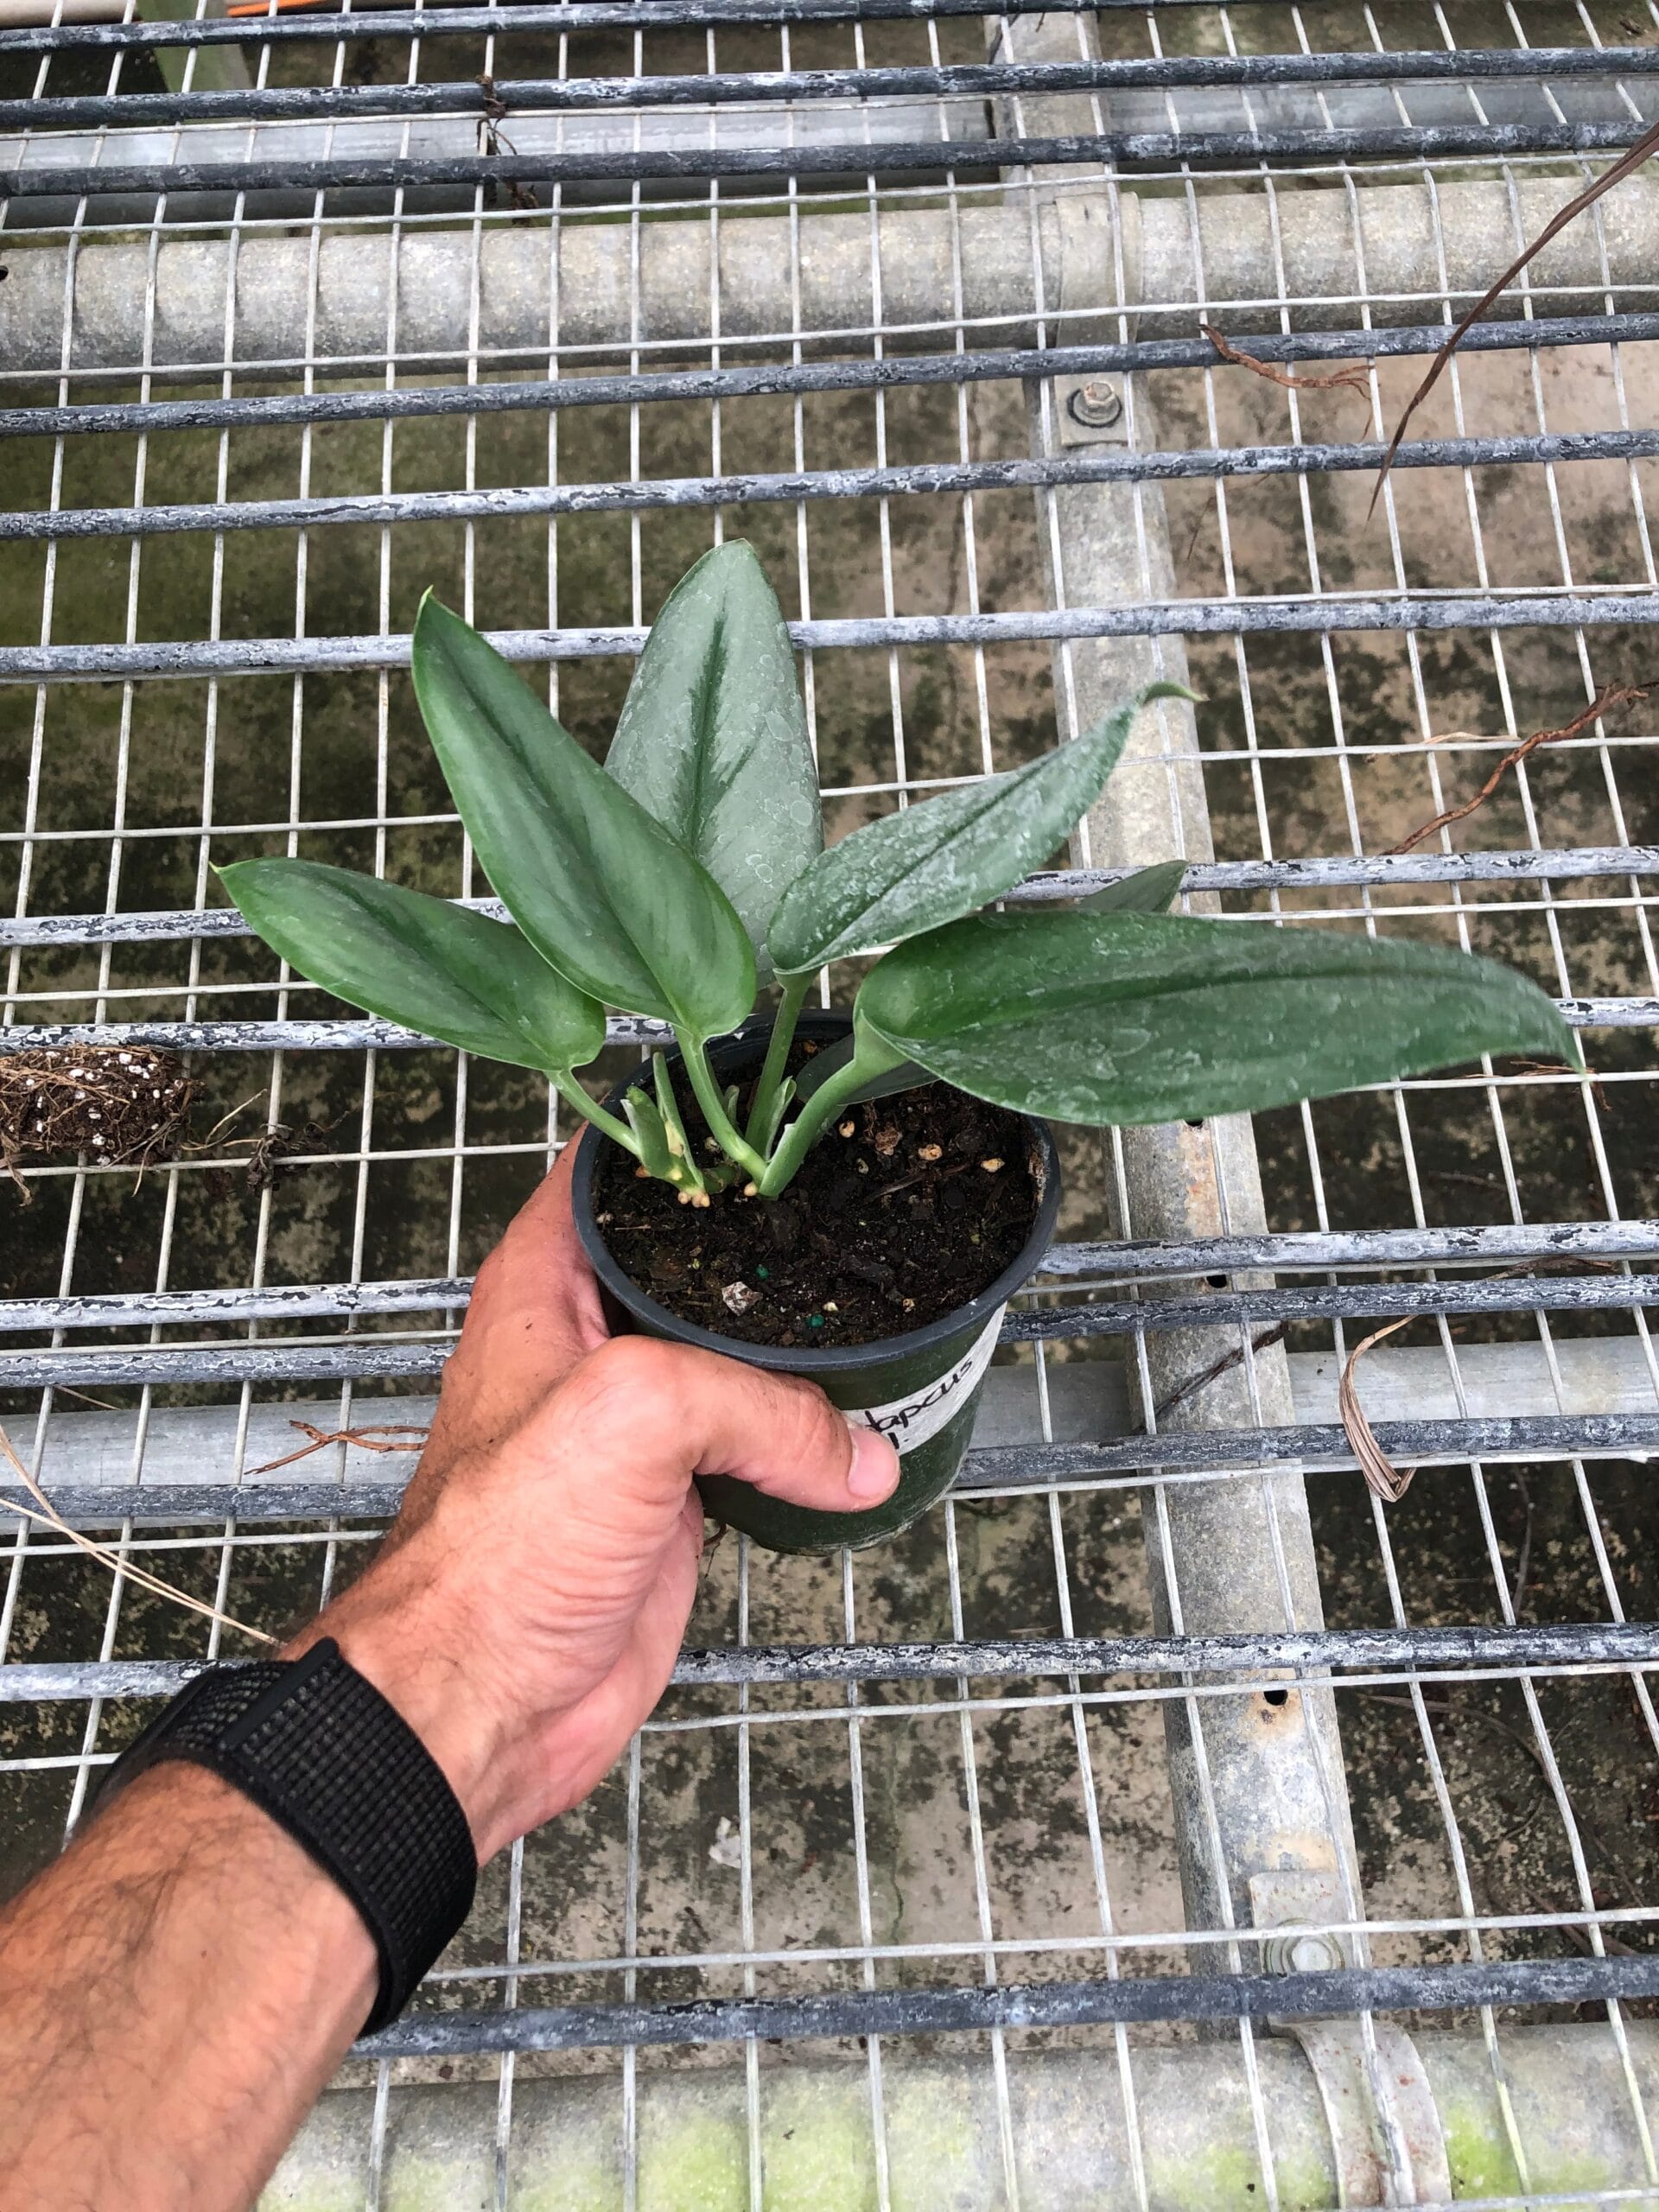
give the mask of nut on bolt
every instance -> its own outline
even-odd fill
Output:
[[[1336,1936],[1313,1929],[1291,1929],[1272,1936],[1262,1945],[1262,1962],[1266,1972],[1281,1974],[1338,1970],[1349,1963]]]
[[[1074,422],[1086,428],[1110,428],[1119,421],[1123,412],[1123,402],[1120,388],[1105,379],[1095,378],[1075,386],[1067,396],[1067,410]]]

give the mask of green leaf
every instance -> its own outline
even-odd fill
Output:
[[[1033,763],[866,824],[821,855],[789,887],[779,905],[768,939],[772,962],[780,974],[798,973],[950,922],[1004,893],[1048,856],[1096,798],[1122,751],[1136,712],[1144,703],[1165,696],[1192,697],[1183,686],[1152,684],[1103,722]]]
[[[230,894],[259,936],[300,973],[353,1005],[482,1057],[543,1071],[567,1071],[594,1059],[605,1042],[604,1009],[544,962],[516,928],[443,900],[339,868],[273,857],[235,863],[217,871]]]
[[[1468,1060],[1483,1052],[1579,1056],[1556,1007],[1532,982],[1498,963],[1408,940],[1180,917],[1053,912],[974,917],[895,949],[869,972],[855,1011],[889,1046],[967,1091],[1021,1109],[1080,1123],[1141,1124],[1263,1109]]]
[[[668,1149],[679,1166],[679,1172],[696,1179],[696,1162],[672,1083],[671,1076],[665,1056],[658,1051],[652,1055],[652,1065],[657,1106],[664,1126]]]
[[[704,1039],[734,1028],[753,1007],[756,974],[750,940],[728,899],[697,861],[584,752],[481,636],[428,594],[422,604],[413,637],[413,675],[421,710],[454,802],[493,887],[534,948],[582,990],[604,1003],[662,1020]]]
[[[766,1115],[751,1140],[761,1154],[769,1154],[775,1141],[788,1108],[797,1095],[797,1084],[793,1077],[785,1077],[774,1092]]]
[[[802,1068],[796,1084],[797,1095],[803,1103],[852,1059],[858,1042],[855,1033],[825,1047]],[[924,1086],[935,1079],[927,1071],[909,1059],[874,1077],[851,1094],[845,1103],[855,1104]]]
[[[763,981],[771,966],[764,950],[767,930],[782,893],[823,849],[820,791],[790,640],[775,595],[752,546],[739,539],[711,550],[677,584],[651,631],[626,697],[606,765],[610,774],[700,861],[728,896],[755,946]]]
[[[662,1115],[654,1102],[637,1085],[629,1089],[624,1099],[624,1114],[638,1146],[640,1163],[652,1178],[671,1181],[677,1163],[669,1146]]]
[[[1187,863],[1179,859],[1151,865],[1076,901],[1075,911],[1097,912],[1128,912],[1163,914],[1172,905],[1179,892],[1187,871]]]

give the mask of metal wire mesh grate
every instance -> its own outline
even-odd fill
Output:
[[[1036,899],[1179,851],[1188,899],[1268,928],[1315,917],[1491,950],[1535,974],[1581,1027],[1594,1080],[1504,1063],[1166,1139],[1066,1132],[1063,1241],[1010,1320],[964,1478],[944,1512],[880,1552],[807,1561],[715,1548],[677,1687],[594,1799],[499,1862],[412,2015],[346,2070],[271,2200],[404,2202],[435,2176],[493,2202],[762,2203],[1175,2202],[1359,2202],[1652,2199],[1656,1786],[1648,1454],[1659,1446],[1659,1378],[1643,1306],[1656,1225],[1653,715],[1640,690],[1649,668],[1659,192],[1638,172],[1548,248],[1446,372],[1367,524],[1380,446],[1446,328],[1556,207],[1654,119],[1654,8],[1120,4],[1090,11],[798,0],[569,0],[569,5],[280,15],[260,25],[65,21],[0,35],[0,364],[12,481],[0,532],[5,1046],[183,1049],[201,1088],[196,1147],[145,1172],[26,1159],[6,1221],[0,1381],[9,1430],[65,1515],[241,1617],[279,1626],[355,1570],[400,1489],[475,1266],[564,1134],[538,1086],[356,1017],[281,970],[217,901],[210,861],[294,850],[470,899],[483,891],[420,734],[406,676],[410,620],[429,582],[532,668],[567,724],[602,747],[645,627],[682,569],[722,533],[754,540],[794,620],[831,830],[1034,756],[1145,673],[1188,671],[1205,703],[1165,720]],[[6,1885],[49,1856],[152,1699],[221,1643],[11,1511],[0,1618]],[[1360,1335],[1404,1318],[1359,1370],[1377,1436],[1415,1482],[1387,1508],[1365,1491],[1337,1416],[1336,1377]],[[1567,727],[1465,818],[1402,848],[1535,732]],[[1345,2064],[1374,2115],[1357,2134],[1332,2097]],[[648,1025],[614,1023],[607,1070],[626,1066]],[[1277,372],[1230,365],[1203,323]]]

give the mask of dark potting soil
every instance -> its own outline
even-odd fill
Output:
[[[632,1280],[681,1318],[741,1342],[814,1348],[870,1342],[926,1325],[980,1294],[1014,1262],[1030,1232],[1038,1202],[1020,1116],[937,1084],[851,1108],[814,1147],[785,1193],[772,1202],[742,1197],[740,1186],[714,1195],[706,1209],[683,1205],[671,1185],[639,1176],[627,1154],[607,1142],[595,1179],[596,1217],[608,1249]],[[681,1086],[688,1135],[700,1147],[707,1130]],[[811,1048],[798,1046],[791,1067]],[[738,1120],[747,1111],[746,1084]]]

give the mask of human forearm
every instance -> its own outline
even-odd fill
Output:
[[[387,1542],[364,1574],[281,1655],[302,1663],[254,1700],[289,1698],[311,1777],[332,1821],[345,1797],[347,1853],[334,1826],[308,1829],[358,1884],[366,1914],[252,1801],[201,1769],[169,1763],[137,1774],[69,1853],[0,1919],[0,2202],[7,2212],[236,2212],[251,2202],[306,2109],[375,2006],[382,1986],[370,1922],[388,1934],[389,1991],[428,1962],[458,1916],[423,1904],[419,1942],[387,1908],[388,1858],[436,1884],[455,1906],[455,1875],[581,1800],[610,1767],[668,1682],[696,1591],[702,1525],[693,1476],[726,1472],[826,1512],[868,1505],[893,1491],[899,1468],[890,1444],[848,1421],[810,1387],[680,1346],[607,1339],[596,1288],[579,1255],[562,1165],[479,1274],[466,1327],[447,1370],[435,1428]],[[395,1710],[419,1758],[381,1797],[373,1789],[397,1740],[322,1727],[298,1691],[327,1672],[327,1697],[359,1675]],[[232,1677],[209,1677],[197,1704],[239,1695]],[[365,1841],[381,1845],[378,1883],[361,1879]],[[208,1728],[219,1754],[254,1755]],[[429,1761],[448,1786],[435,1806]]]
[[[0,2164],[7,2212],[153,2211],[226,2212],[250,2202],[366,2017],[377,1984],[375,1947],[353,1904],[304,1851],[242,1795],[202,1769],[175,1763],[139,1777],[53,1868],[0,1918]]]

